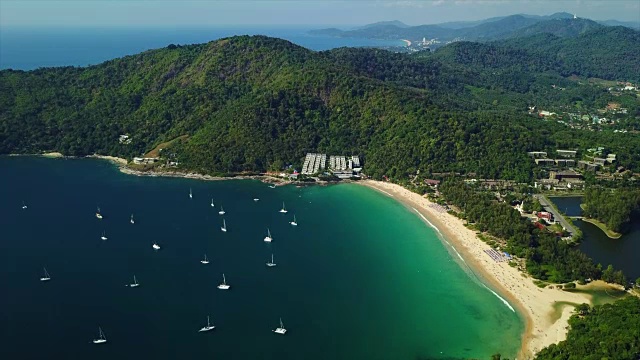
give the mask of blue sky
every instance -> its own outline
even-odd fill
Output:
[[[412,25],[426,24],[462,20],[474,20],[518,13],[545,15],[562,11],[576,13],[581,17],[602,20],[612,19],[628,21],[640,21],[640,0],[408,0],[344,0],[340,1],[298,0],[279,1],[265,0],[236,0],[232,1],[200,0],[64,0],[0,0],[0,25],[5,26],[176,26],[203,25],[245,25],[249,24],[272,25],[354,25],[386,20],[400,20]]]

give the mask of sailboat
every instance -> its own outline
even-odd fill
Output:
[[[267,235],[264,239],[265,242],[271,242],[273,240],[269,229],[266,230],[268,230],[268,234]]]
[[[222,206],[221,205],[221,209],[218,213],[221,215],[224,215],[225,213],[225,212]]]
[[[27,206],[23,200],[22,210],[23,209],[27,209]]]
[[[210,203],[211,207],[214,207],[214,202],[212,197],[211,201],[211,205]]]
[[[133,214],[131,214],[130,221],[131,224],[134,224],[135,223],[134,219]]]
[[[226,223],[225,219],[223,219],[223,226],[221,227],[221,231],[223,232],[227,232]]]
[[[204,258],[204,259],[200,261],[203,264],[209,264],[209,259],[208,261],[207,256],[205,253]]]
[[[40,281],[49,281],[51,279],[49,274],[46,269],[47,268],[43,268],[44,270],[44,276],[40,278]]]
[[[226,279],[224,273],[223,274],[223,281],[219,286],[218,284],[217,288],[222,290],[226,290],[230,289],[230,285],[226,284]]]
[[[293,226],[297,226],[298,225],[296,219],[295,214],[293,219],[294,220],[289,223]]]
[[[101,208],[97,207],[97,211],[95,215],[97,217],[95,218],[102,219],[103,219],[103,215],[102,217],[100,209]]]
[[[108,238],[106,237],[106,233],[104,230],[101,237],[102,240],[107,240]]]
[[[189,198],[192,199],[193,197],[192,190],[190,187]]]
[[[93,342],[95,344],[99,344],[108,342],[103,332],[99,326],[99,337],[98,339],[94,339]]]
[[[161,248],[158,244],[154,242],[154,245],[153,243],[152,247],[154,250],[159,250]]]
[[[284,202],[283,203],[282,209],[278,212],[283,213],[287,213],[288,211],[286,210]]]
[[[268,267],[272,267],[276,266],[276,263],[274,263],[274,257],[272,253],[271,257],[271,261],[266,263],[266,264]]]
[[[256,202],[260,200],[259,198],[253,198],[253,201]]]
[[[130,287],[138,287],[140,285],[137,281],[135,274],[133,277],[134,281],[132,284],[129,284]]]
[[[273,331],[278,334],[282,334],[282,335],[286,334],[287,330],[284,328],[283,323],[280,317],[280,327],[279,327],[274,330]]]
[[[275,189],[277,187],[274,185],[270,185],[269,188]]]
[[[199,332],[204,332],[212,330],[216,327],[210,324],[209,316],[207,316],[207,325],[199,330]]]

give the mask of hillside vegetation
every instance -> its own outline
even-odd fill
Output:
[[[543,105],[579,102],[589,105],[606,104],[612,96],[598,87],[578,85],[559,76],[564,67],[538,60],[528,52],[504,46],[457,42],[435,54],[402,55],[374,49],[340,49],[317,53],[282,40],[259,36],[241,36],[198,45],[170,46],[84,68],[46,68],[28,72],[7,70],[0,72],[0,153],[32,153],[55,150],[67,155],[106,154],[130,158],[148,152],[160,144],[188,134],[187,140],[173,142],[171,148],[184,170],[213,174],[265,171],[287,164],[299,165],[305,153],[316,151],[364,156],[366,173],[374,177],[405,177],[419,170],[424,173],[448,171],[473,172],[482,177],[530,181],[534,169],[525,152],[560,147],[591,146],[594,142],[617,151],[619,165],[639,170],[640,139],[632,134],[596,133],[572,130],[558,124],[534,121],[524,112],[532,102]],[[633,71],[638,64],[616,64],[618,71]],[[130,134],[131,144],[119,144],[119,134]],[[565,92],[551,91],[550,84],[566,85]]]

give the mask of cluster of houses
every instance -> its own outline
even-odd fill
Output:
[[[303,164],[302,171],[302,175],[310,175],[318,173],[321,170],[325,168],[326,162],[326,154],[307,153]]]
[[[628,116],[628,109],[620,107],[618,103],[611,103],[606,108],[597,110],[597,113],[584,113],[562,112],[558,113],[548,110],[537,110],[535,106],[529,106],[529,114],[534,115],[542,119],[549,120],[553,120],[570,128],[590,130],[594,131],[600,129],[604,126],[613,126],[617,124],[621,124],[620,120]],[[615,129],[616,132],[625,132],[630,131],[627,129]]]
[[[594,173],[603,167],[616,163],[616,154],[609,153],[605,155],[606,150],[602,147],[596,147],[598,148],[588,149],[582,158],[584,160],[576,160],[577,155],[577,151],[573,150],[556,150],[556,155],[554,159],[548,158],[548,153],[543,151],[536,151],[528,152],[528,154],[538,166],[549,168],[555,169],[549,172],[549,178],[536,181],[535,187],[550,190],[557,190],[580,189],[584,186],[583,175],[573,169],[576,169]]]
[[[155,163],[161,159],[158,157],[134,157],[133,159],[133,163],[138,165],[142,165],[151,164]]]
[[[574,167],[576,163],[575,158],[577,154],[577,151],[571,150],[557,150],[556,153],[557,157],[553,159],[548,158],[548,153],[543,151],[536,151],[528,152],[528,155],[533,158],[536,165],[543,166],[552,166],[556,165],[559,167]]]
[[[640,91],[640,90],[637,86],[630,82],[618,82],[617,85],[619,86],[615,87],[609,87],[608,90],[609,92],[620,91]]]
[[[559,190],[580,189],[584,187],[584,183],[583,176],[573,170],[568,170],[564,171],[551,171],[549,174],[549,178],[537,180],[535,183],[535,187],[550,190]]]
[[[358,156],[330,156],[327,169],[327,154],[306,153],[301,173],[304,175],[312,175],[321,173],[325,170],[329,170],[334,175],[342,179],[347,179],[360,174],[362,170],[360,159]]]

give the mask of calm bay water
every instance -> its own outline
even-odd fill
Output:
[[[584,238],[580,245],[580,249],[592,258],[596,263],[600,263],[605,267],[611,264],[617,269],[621,269],[630,280],[634,280],[640,276],[640,264],[637,258],[640,253],[640,221],[636,221],[631,224],[630,231],[624,235],[619,239],[610,239],[596,226],[587,222],[576,220],[575,225],[580,228],[583,233]],[[558,208],[560,210],[571,216],[577,216],[581,215],[581,197],[554,197],[551,198]]]
[[[0,157],[0,286],[3,294],[0,298],[0,359],[76,358],[109,359],[168,359],[210,356],[221,359],[375,359],[488,358],[496,351],[513,358],[519,347],[523,325],[521,319],[456,262],[435,233],[410,210],[387,197],[359,185],[298,188],[290,186],[273,189],[257,181],[231,181],[209,182],[181,179],[135,177],[121,174],[109,163],[93,160],[57,160],[23,157]],[[209,333],[197,333],[209,314],[217,328]],[[100,325],[109,341],[102,345],[91,344]],[[289,332],[283,337],[272,333],[281,316]],[[232,288],[227,292],[216,289],[223,272]],[[222,217],[217,212],[222,204],[229,232],[220,232]],[[52,276],[51,282],[39,282],[44,265]],[[275,240],[269,245],[262,241],[269,226]],[[135,273],[141,286],[137,288],[126,287]],[[276,268],[265,267],[272,252],[275,256]],[[284,215],[277,212],[284,200],[290,213]],[[99,221],[93,214],[99,205],[105,218]],[[158,252],[150,248],[154,240],[163,247]],[[287,224],[295,213],[299,227]],[[205,253],[211,262],[208,266],[200,263]],[[135,214],[136,224],[129,224],[130,213]],[[189,187],[193,189],[194,199],[188,199]],[[99,240],[104,229],[109,240]],[[29,209],[20,209],[24,200]],[[216,207],[209,206],[213,196]]]
[[[302,27],[240,27],[226,26],[224,27],[188,27],[172,28],[132,27],[94,28],[0,27],[0,69],[10,68],[24,70],[30,70],[40,67],[63,66],[84,66],[96,64],[110,59],[134,54],[151,49],[165,47],[170,44],[186,44],[203,43],[225,37],[237,35],[264,35],[281,38],[316,51],[348,46],[402,46],[403,42],[398,40],[347,39],[324,36],[313,36],[306,33],[312,28]]]

